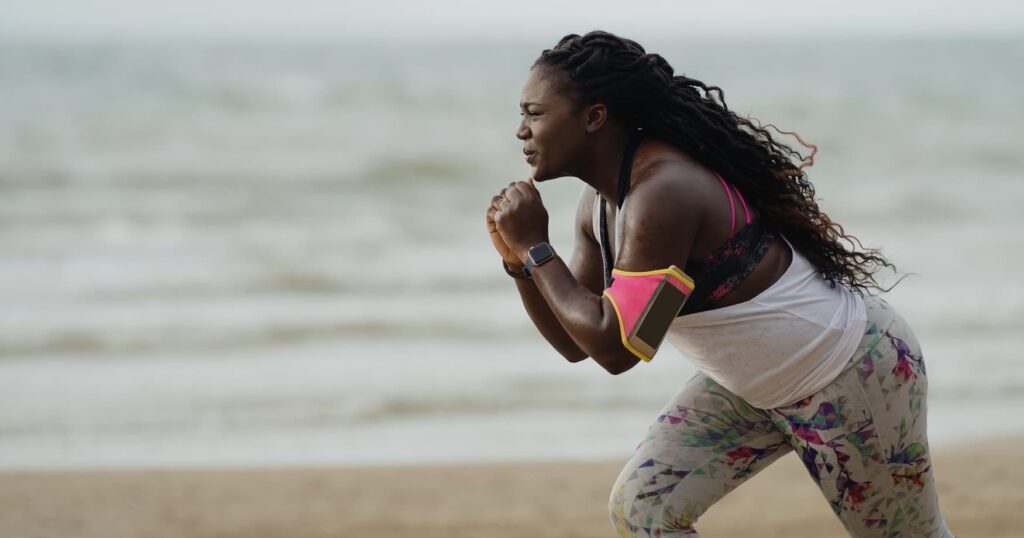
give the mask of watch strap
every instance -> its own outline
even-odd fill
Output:
[[[529,279],[531,278],[527,270],[524,268],[522,272],[515,272],[510,268],[505,260],[502,260],[502,264],[503,268],[508,275],[515,279]]]

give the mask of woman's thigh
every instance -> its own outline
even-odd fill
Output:
[[[784,430],[808,470],[851,535],[859,537],[886,536],[945,537],[950,535],[939,512],[926,431],[926,402],[927,380],[922,354],[916,338],[903,319],[882,300],[869,297],[869,322],[861,350],[839,377],[823,390],[797,403],[770,410],[778,428]]]
[[[621,536],[653,536],[657,530],[660,536],[694,535],[693,524],[704,511],[727,493],[791,449],[783,433],[777,429],[766,412],[754,408],[702,374],[698,374],[667,404],[617,479],[610,500],[611,521]]]

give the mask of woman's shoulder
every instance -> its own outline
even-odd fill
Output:
[[[701,195],[694,195],[695,185],[700,182],[698,169],[694,164],[671,153],[649,151],[635,160],[631,187],[620,212],[622,245],[617,257],[617,266],[626,270],[647,270],[653,267],[666,267],[670,265],[684,267],[694,240],[707,212]]]
[[[624,214],[640,209],[645,213],[649,211],[674,213],[685,212],[691,217],[703,216],[703,208],[714,192],[715,187],[720,188],[715,173],[681,150],[665,142],[657,140],[651,140],[644,143],[637,151],[633,164],[630,190],[623,208]]]

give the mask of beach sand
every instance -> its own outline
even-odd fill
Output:
[[[525,463],[379,467],[290,468],[278,469],[10,472],[0,474],[0,537],[180,537],[415,537],[419,538],[614,537],[606,511],[609,489],[623,462],[595,463]],[[952,530],[960,537],[1024,537],[1024,459],[1019,450],[1021,439],[980,441],[967,446],[936,449],[934,459],[943,511]],[[843,537],[845,533],[795,456],[790,454],[730,494],[704,516],[697,527],[703,537]]]

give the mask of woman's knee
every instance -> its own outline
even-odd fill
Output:
[[[698,491],[691,491],[689,481],[679,477],[677,472],[665,470],[652,474],[643,472],[647,467],[642,466],[629,472],[624,471],[613,487],[609,502],[609,510],[611,521],[619,536],[626,538],[656,536],[655,531],[660,531],[659,536],[697,536],[692,526],[703,511],[703,503],[696,498]]]
[[[612,492],[609,501],[609,513],[612,524],[618,535],[623,538],[628,538],[633,536],[632,524],[627,521],[626,516],[629,512],[626,510],[632,510],[632,502],[628,502],[623,492],[625,486],[619,482],[616,482],[612,489]]]

